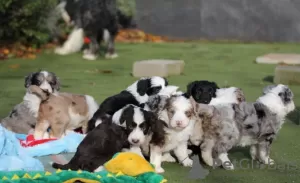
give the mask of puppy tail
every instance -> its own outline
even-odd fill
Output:
[[[107,114],[105,114],[97,115],[97,111],[94,115],[88,122],[87,132],[88,132],[92,131],[95,127],[102,123],[102,122],[112,118],[113,117]]]

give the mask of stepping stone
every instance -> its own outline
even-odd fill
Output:
[[[292,84],[296,84],[300,85],[300,66],[292,66],[282,65],[278,65],[275,69],[274,83],[279,84],[288,84],[286,85]]]
[[[256,58],[256,63],[265,64],[277,64],[282,63],[292,65],[300,65],[300,54],[283,54],[272,53],[262,56]]]
[[[155,60],[150,60],[138,61],[134,63],[133,68],[133,76],[136,77],[145,77],[156,76],[165,77],[173,75],[179,75],[183,73],[185,63],[181,60],[171,60],[157,59],[153,59]]]

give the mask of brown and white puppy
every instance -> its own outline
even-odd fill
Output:
[[[163,95],[159,95],[151,97],[146,104],[145,107],[148,110],[152,111],[158,115],[159,119],[166,122],[166,126],[164,129],[166,133],[166,138],[164,146],[162,147],[151,145],[150,148],[150,161],[154,166],[157,173],[161,173],[165,171],[161,166],[162,161],[167,161],[174,162],[175,160],[170,154],[171,151],[173,151],[178,160],[183,166],[191,167],[194,161],[189,158],[189,152],[187,148],[189,138],[192,132],[194,124],[194,116],[192,104],[190,102],[183,94],[177,94],[169,96]]]
[[[37,112],[39,108],[40,102],[40,98],[35,95],[29,94],[31,93],[26,93],[22,102],[16,105],[12,110],[8,116],[0,120],[1,125],[7,129],[16,133],[28,134],[34,131],[35,124],[36,124]],[[43,71],[36,71],[38,72],[33,72],[29,74],[25,77],[25,81],[24,85],[26,89],[32,85],[37,85],[40,89],[45,91],[49,93],[55,94],[59,92],[60,87],[60,83],[59,79],[53,72]]]
[[[54,94],[45,92],[35,85],[31,85],[28,89],[28,93],[33,94],[40,98],[41,101],[39,109],[37,112],[37,123],[35,127],[34,134],[35,139],[42,139],[50,126],[49,137],[47,138],[61,138],[65,134],[67,130],[73,130],[82,127],[83,133],[86,133],[88,120],[93,116],[94,112],[98,109],[98,105],[94,99],[94,98],[88,95],[82,95],[66,93],[58,93]]]

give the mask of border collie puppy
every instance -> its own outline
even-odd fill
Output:
[[[55,51],[57,54],[64,55],[72,53],[77,52],[82,48],[84,40],[84,35],[88,37],[91,41],[89,44],[89,49],[84,51],[83,59],[93,60],[97,59],[98,52],[100,47],[99,43],[103,40],[108,43],[108,47],[107,52],[105,58],[115,58],[119,56],[115,52],[114,40],[118,32],[117,8],[116,4],[116,0],[63,0],[57,7],[58,11],[62,16],[65,21],[69,24],[73,24],[75,28],[69,36],[67,41],[64,43],[63,47],[57,48]]]
[[[153,112],[145,110],[137,106],[130,104],[128,104],[113,115],[113,122],[127,129],[129,134],[128,138],[128,142],[130,143],[130,151],[134,152],[138,154],[144,158],[141,148],[149,154],[149,144],[161,147],[165,144],[165,135],[164,126],[167,124],[163,121],[158,119],[158,118]]]
[[[79,169],[91,172],[97,172],[103,170],[103,164],[110,160],[116,152],[121,152],[123,147],[128,147],[128,143],[127,139],[129,130],[131,129],[122,127],[112,122],[110,117],[100,124],[91,132],[87,134],[81,143],[80,143],[74,156],[68,163],[64,165],[56,163],[53,163],[52,166],[53,168],[66,170],[70,169],[73,170],[79,170]]]
[[[194,109],[198,117],[202,119],[203,137],[203,142],[201,145],[201,154],[204,161],[208,166],[213,166],[213,159],[220,159],[220,165],[227,169],[234,169],[233,165],[228,158],[227,153],[233,146],[250,146],[250,153],[253,160],[258,160],[262,163],[268,165],[274,164],[274,160],[270,159],[270,147],[285,120],[286,115],[294,110],[295,106],[293,100],[293,93],[287,86],[280,84],[273,86],[269,86],[264,89],[264,95],[258,98],[256,102],[252,103],[242,102],[239,104],[217,105],[210,105],[200,104],[194,101],[193,103]]]
[[[88,126],[88,131],[91,131],[96,126],[104,119],[113,115],[114,113],[128,104],[132,104],[138,106],[148,101],[149,96],[154,95],[158,93],[167,86],[168,86],[168,81],[164,78],[156,76],[152,77],[148,77],[142,78],[138,80],[131,85],[127,87],[127,89],[120,92],[120,93],[107,98],[100,104],[99,108],[95,113],[92,119],[89,121]]]
[[[194,81],[188,84],[187,86],[187,90],[185,94],[186,97],[189,98],[192,96],[196,102],[205,104],[209,104],[211,100],[211,99],[216,97],[216,92],[219,88],[215,82],[211,82],[206,80],[202,80],[198,81]]]
[[[155,166],[156,172],[161,173],[165,171],[161,166],[162,161],[167,161],[175,162],[175,160],[170,154],[171,151],[173,151],[179,162],[184,166],[191,167],[193,162],[189,157],[189,152],[187,148],[189,138],[192,133],[194,125],[194,115],[192,105],[186,97],[179,93],[174,95],[169,96],[165,95],[158,95],[151,97],[145,106],[151,111],[152,111],[158,115],[159,119],[166,122],[166,126],[164,129],[166,132],[166,139],[165,143],[163,147],[152,145],[150,143],[150,163]]]
[[[1,120],[1,125],[7,129],[16,133],[27,134],[34,131],[35,126],[37,121],[37,117],[40,104],[41,100],[38,96],[29,92],[26,92],[23,102],[15,106],[8,116]],[[25,77],[25,83],[24,85],[27,91],[29,86],[34,85],[38,86],[42,90],[48,93],[53,93],[51,94],[56,95],[60,89],[60,84],[59,79],[54,73],[46,71],[39,71],[37,72],[33,72],[29,74],[29,75]]]

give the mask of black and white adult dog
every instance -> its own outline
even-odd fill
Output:
[[[99,51],[100,43],[103,39],[108,45],[106,56],[106,58],[115,58],[118,56],[115,51],[114,40],[118,32],[117,8],[116,4],[116,0],[62,0],[58,6],[55,12],[61,15],[67,24],[74,25],[74,29],[63,46],[56,49],[55,53],[62,55],[64,55],[80,51],[83,45],[84,41],[84,36],[87,36],[90,40],[89,49],[84,51],[83,59],[95,60]],[[49,25],[49,27],[53,27],[53,25]]]
[[[186,91],[185,95],[188,99],[191,95],[197,103],[209,104],[211,100],[211,99],[216,97],[216,92],[219,88],[215,82],[213,82],[205,80],[201,80],[199,81],[194,81],[188,84],[187,87],[187,91]]]
[[[148,77],[142,78],[135,82],[131,85],[127,87],[127,89],[120,92],[120,93],[113,96],[107,98],[100,104],[99,108],[96,112],[91,120],[89,121],[88,126],[88,131],[90,131],[102,121],[102,119],[112,116],[115,112],[119,110],[128,104],[132,104],[138,106],[148,101],[149,96],[154,95],[158,93],[167,86],[168,86],[168,81],[164,78],[156,76],[152,77]]]
[[[20,104],[16,105],[7,117],[1,120],[1,125],[6,128],[16,133],[27,134],[33,132],[35,125],[37,121],[36,116],[37,118],[37,113],[41,100],[40,98],[33,94],[26,92],[24,99]],[[54,73],[46,71],[37,71],[39,72],[34,72],[25,77],[25,83],[24,85],[26,89],[31,85],[35,85],[39,87],[47,93],[51,93],[56,94],[60,89],[60,82],[58,77]]]
[[[83,140],[79,145],[75,154],[71,160],[67,164],[61,165],[63,164],[53,163],[52,166],[53,168],[67,170],[69,169],[74,170],[79,170],[79,169],[91,172],[97,172],[103,170],[103,164],[112,158],[115,153],[121,152],[123,148],[129,147],[127,139],[131,129],[122,127],[114,123],[112,123],[111,118],[108,118],[100,124],[91,132],[87,134]]]
[[[286,115],[295,109],[292,91],[285,85],[280,84],[273,86],[269,86],[264,89],[262,96],[257,99],[255,103],[242,102],[238,104],[218,105],[212,105],[200,104],[196,102],[192,102],[195,111],[198,117],[202,119],[202,127],[203,139],[201,145],[201,154],[205,163],[210,166],[216,165],[214,159],[220,159],[220,165],[227,169],[234,169],[233,165],[227,156],[227,152],[234,146],[250,146],[250,153],[253,160],[258,160],[264,164],[270,165],[274,164],[274,160],[270,159],[270,147],[285,120]]]

